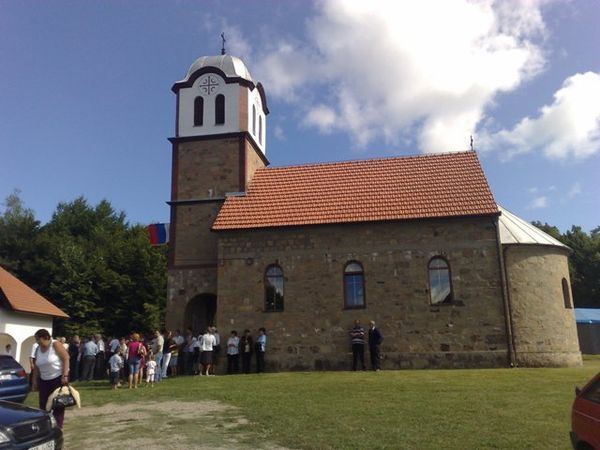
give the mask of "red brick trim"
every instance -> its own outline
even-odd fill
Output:
[[[170,231],[168,253],[168,268],[174,267],[175,257],[176,242],[177,230],[177,221],[176,206],[171,204],[170,213]],[[178,183],[179,161],[178,143],[172,142],[172,169],[171,192],[171,201],[176,202],[178,195]]]
[[[239,160],[239,168],[238,166],[239,174],[239,192],[245,192],[246,188],[246,175],[247,171],[246,164],[246,148],[244,136],[240,136],[238,144]]]
[[[175,132],[175,136],[179,137],[179,116],[180,102],[180,98],[178,93],[177,92],[176,99],[176,115]]]

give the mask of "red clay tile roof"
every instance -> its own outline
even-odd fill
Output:
[[[259,169],[254,175],[245,196],[227,198],[213,225],[213,230],[221,230],[340,223],[483,215],[498,215],[499,211],[475,152],[459,152],[440,154],[389,158]]]
[[[3,297],[7,300],[12,309],[19,312],[39,314],[67,318],[69,316],[46,299],[1,267],[0,268],[0,298]]]

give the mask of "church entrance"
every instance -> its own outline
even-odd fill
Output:
[[[215,294],[201,294],[191,299],[186,306],[184,320],[185,328],[191,328],[194,334],[197,335],[209,326],[214,324],[216,314],[217,298]]]

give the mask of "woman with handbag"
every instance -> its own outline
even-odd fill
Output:
[[[140,380],[140,369],[143,358],[146,354],[146,350],[142,342],[140,342],[140,335],[137,333],[132,333],[131,340],[128,345],[128,355],[129,375],[128,379],[129,383],[129,389],[137,388]]]
[[[61,342],[52,339],[49,333],[46,329],[40,329],[34,334],[35,339],[39,346],[36,350],[33,381],[39,389],[39,408],[45,410],[48,398],[52,392],[61,386],[68,385],[69,377],[69,355]],[[53,409],[53,413],[58,425],[62,430],[64,419],[64,408],[60,408]]]

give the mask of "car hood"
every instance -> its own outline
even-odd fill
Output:
[[[6,401],[0,401],[0,426],[8,426],[20,422],[31,420],[39,419],[48,415],[45,411],[28,407],[20,404]]]

